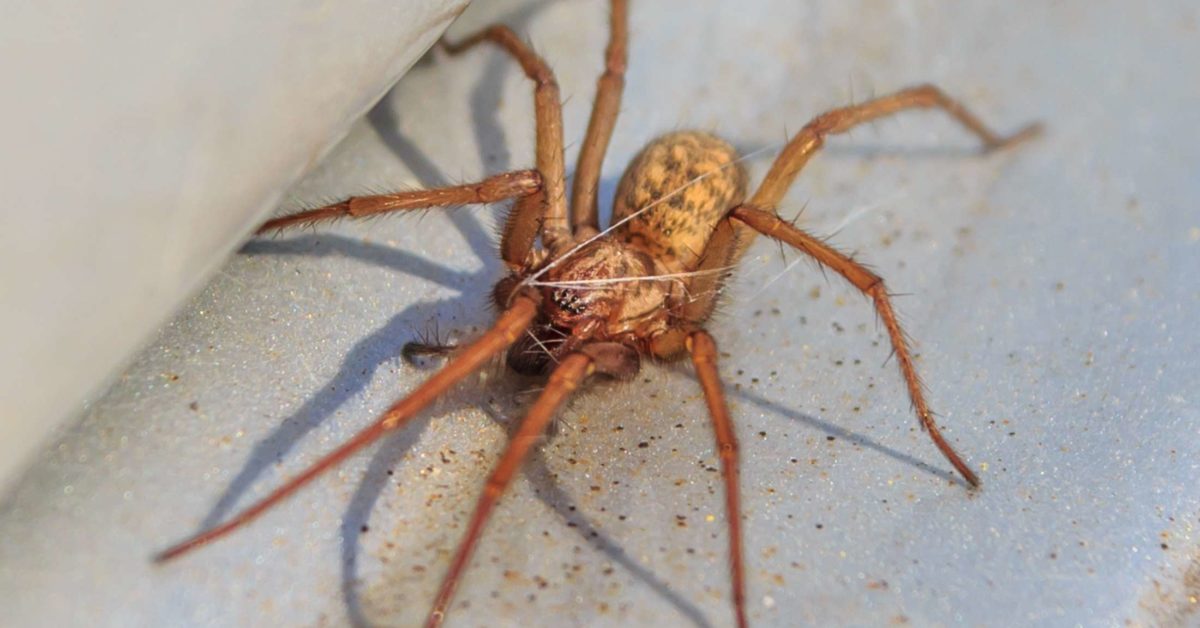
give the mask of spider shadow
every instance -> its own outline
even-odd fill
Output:
[[[226,516],[258,477],[347,401],[364,390],[373,372],[400,353],[401,344],[394,339],[406,337],[411,321],[434,320],[447,314],[448,303],[415,305],[394,316],[384,326],[358,342],[345,358],[339,371],[270,435],[256,445],[248,460],[202,521],[201,529],[213,526]],[[355,258],[371,264],[418,277],[446,287],[475,286],[485,283],[499,263],[493,251],[493,240],[474,215],[450,210],[446,215],[485,266],[481,271],[469,275],[404,251],[335,234],[305,235],[279,240],[253,240],[238,252],[243,255],[288,255],[312,257],[339,256]],[[424,187],[446,186],[448,181],[428,156],[399,131],[399,121],[392,107],[394,89],[366,114],[368,122],[400,162],[404,163]],[[488,72],[489,82],[499,72]],[[494,146],[495,139],[488,137],[487,141]]]
[[[302,438],[329,418],[338,408],[363,391],[377,370],[397,358],[404,343],[398,340],[411,336],[414,321],[443,320],[456,314],[453,301],[414,304],[394,316],[383,326],[357,342],[343,360],[338,372],[299,408],[281,422],[277,429],[254,447],[247,461],[202,521],[201,530],[219,524],[262,474],[296,446]],[[481,284],[494,272],[495,256],[490,253],[491,238],[472,215],[464,212],[449,212],[449,218],[481,260],[494,260],[478,272],[469,274],[405,251],[335,234],[309,234],[278,240],[254,240],[244,245],[238,254],[248,256],[269,255],[273,256],[336,257],[354,258],[379,267],[388,268],[453,289]],[[434,178],[435,168],[423,154],[393,131],[398,156],[424,181]],[[377,105],[372,111],[385,108]]]
[[[397,159],[411,171],[423,188],[443,187],[452,184],[432,160],[414,143],[399,132],[400,125],[398,117],[390,105],[392,93],[388,93],[382,101],[368,112],[367,119],[372,128]],[[495,239],[481,224],[479,219],[472,213],[450,210],[444,213],[467,242],[475,256],[486,265],[481,272],[466,278],[465,284],[473,285],[486,281],[490,277],[497,275],[501,264],[496,254]],[[400,268],[401,272],[408,272],[406,268]],[[493,233],[498,230],[493,226]]]
[[[750,403],[762,409],[796,422],[801,423],[858,447],[877,452],[932,476],[960,485],[968,489],[972,488],[956,474],[933,466],[911,455],[887,446],[866,436],[771,400],[766,397],[742,388],[726,387],[726,394]],[[689,371],[688,376],[695,380],[695,374]]]
[[[540,446],[534,448],[522,466],[522,473],[528,480],[537,499],[556,514],[560,519],[589,545],[606,556],[613,564],[618,565],[672,606],[693,625],[703,628],[710,628],[711,624],[700,610],[636,560],[613,539],[602,531],[600,527],[584,514],[575,501],[555,480],[555,475],[549,468],[545,458],[544,447],[554,436],[550,435]],[[511,436],[520,425],[520,421],[510,421],[495,412],[494,407],[482,406],[491,419],[507,428]]]
[[[255,446],[248,461],[207,516],[200,528],[205,529],[220,522],[262,473],[348,401],[361,394],[379,368],[398,362],[402,347],[414,334],[413,324],[417,321],[445,320],[462,311],[462,295],[448,299],[414,304],[391,317],[387,323],[356,343],[343,360],[339,371],[281,424],[274,432]],[[343,515],[340,530],[342,542],[341,561],[342,567],[341,592],[350,622],[356,626],[370,626],[356,588],[360,532],[387,483],[387,470],[395,466],[418,441],[428,425],[428,417],[418,417],[414,422],[388,438],[373,456]],[[488,268],[470,275],[404,251],[333,234],[324,236],[309,235],[283,240],[251,242],[242,249],[244,255],[343,256],[418,277],[448,287],[472,287],[487,283]],[[487,234],[469,214],[463,213],[456,223],[469,241],[487,238]],[[484,313],[488,309],[481,305],[465,311]]]
[[[380,368],[399,362],[402,345],[414,336],[413,321],[446,320],[461,310],[462,296],[437,301],[417,303],[392,316],[387,323],[359,341],[344,358],[338,371],[268,436],[256,444],[245,464],[201,524],[201,529],[208,529],[223,520],[264,471],[271,467],[309,433],[327,420],[344,404],[362,393]],[[388,483],[387,474],[419,441],[429,422],[428,416],[421,416],[388,438],[371,458],[341,520],[341,592],[350,623],[355,626],[371,626],[363,609],[356,586],[361,531],[368,521],[375,504]],[[257,255],[344,256],[416,276],[447,287],[456,283],[472,286],[486,281],[486,270],[464,277],[463,273],[406,252],[337,235],[308,235],[286,240],[252,242],[243,248],[242,254]],[[466,310],[483,313],[488,308],[480,306]]]
[[[554,510],[558,516],[593,548],[600,551],[613,563],[618,565],[666,601],[697,627],[707,628],[712,626],[699,608],[675,591],[666,583],[628,554],[616,541],[606,534],[577,507],[575,502],[554,480],[554,476],[547,466],[542,449],[537,448],[526,463],[524,473],[533,486],[535,494],[542,503]]]
[[[340,369],[270,434],[255,445],[242,468],[230,483],[200,524],[200,529],[208,529],[220,523],[232,510],[261,475],[271,468],[296,446],[298,442],[332,416],[345,403],[363,392],[375,372],[395,361],[400,353],[400,343],[397,339],[404,338],[411,333],[411,321],[450,315],[450,310],[448,301],[416,304],[393,316],[384,326],[357,342],[343,360]]]
[[[253,448],[246,462],[204,518],[199,529],[207,529],[223,521],[259,478],[295,447],[300,440],[332,416],[345,403],[363,392],[378,369],[396,361],[404,343],[414,335],[412,325],[417,321],[445,320],[462,311],[460,297],[447,300],[414,304],[395,315],[369,335],[359,340],[344,358],[338,372]],[[335,234],[309,234],[283,239],[250,241],[238,252],[243,255],[256,255],[353,258],[378,267],[387,268],[457,290],[487,285],[500,262],[495,258],[493,238],[471,213],[450,211],[447,216],[485,267],[471,274],[398,249]],[[343,595],[351,620],[357,625],[367,624],[353,589],[355,559],[346,557],[348,552],[357,553],[357,532],[347,535],[347,530],[358,530],[366,519],[365,512],[375,502],[384,485],[375,470],[390,465],[410,449],[424,430],[425,420],[418,421],[422,427],[409,426],[391,438],[369,464],[370,473],[356,491],[342,524],[344,539],[352,539],[343,553]],[[385,100],[368,114],[368,119],[394,153],[427,187],[445,183],[436,167],[415,145],[396,131],[398,125]],[[465,310],[479,313],[482,324],[486,307],[475,307]],[[477,321],[463,321],[467,326]]]
[[[480,80],[471,91],[470,100],[476,145],[482,148],[486,166],[498,172],[511,168],[511,155],[508,151],[504,127],[499,118],[504,84],[513,71],[519,69],[516,61],[508,55],[494,50],[488,56]],[[492,18],[493,22],[507,25],[518,33],[525,32],[530,21],[547,6],[561,0],[537,0]],[[527,84],[527,88],[532,91],[533,85],[522,73],[521,77]]]
[[[429,423],[427,416],[405,428],[401,432],[386,439],[379,451],[372,457],[343,515],[339,529],[341,540],[341,565],[342,575],[340,587],[350,625],[359,628],[364,628],[372,625],[363,608],[357,588],[358,559],[361,553],[360,536],[367,528],[371,512],[388,483],[390,472],[419,441]]]

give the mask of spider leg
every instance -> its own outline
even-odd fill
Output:
[[[729,558],[732,580],[733,603],[738,627],[744,628],[748,625],[745,610],[745,586],[739,488],[739,463],[738,444],[721,385],[716,361],[717,353],[715,341],[706,331],[698,330],[689,334],[686,345],[691,354],[696,373],[703,390],[715,433],[725,486],[726,508],[729,542]]]
[[[518,259],[523,261],[532,250],[533,244],[540,231],[543,243],[554,255],[572,245],[565,188],[565,176],[563,128],[559,87],[552,71],[542,58],[538,55],[507,26],[497,24],[485,28],[456,43],[442,39],[441,46],[451,54],[459,54],[482,42],[491,41],[512,56],[534,83],[534,99],[536,122],[536,167],[542,178],[542,188],[539,192],[520,199],[516,204],[505,226],[501,247],[504,260]]]
[[[420,366],[417,358],[425,356],[447,356],[458,348],[458,344],[442,340],[439,323],[434,318],[431,328],[427,326],[426,330],[418,334],[417,340],[411,341],[403,345],[401,355],[406,362],[414,366]],[[527,328],[525,333],[529,333]]]
[[[1001,149],[1037,135],[1040,131],[1040,124],[1030,124],[1010,136],[1000,136],[993,132],[959,102],[951,98],[935,86],[926,84],[905,89],[855,105],[834,109],[812,119],[786,146],[776,160],[748,204],[759,208],[774,209],[798,174],[813,154],[823,146],[825,135],[845,133],[856,126],[911,109],[941,109],[982,141],[985,152]]]
[[[599,231],[597,191],[603,161],[619,112],[627,63],[628,29],[628,8],[626,0],[612,0],[610,39],[605,54],[605,71],[598,80],[595,99],[585,138],[578,157],[572,188],[572,218],[576,238],[588,238]]]
[[[887,330],[894,352],[916,414],[938,449],[972,487],[979,487],[979,479],[942,436],[924,397],[923,387],[910,354],[907,337],[901,327],[890,301],[889,294],[882,279],[850,257],[838,251],[823,241],[781,219],[773,213],[747,206],[739,206],[730,213],[731,217],[749,226],[758,232],[791,246],[841,275],[873,301],[877,314]]]
[[[546,386],[530,410],[490,475],[469,522],[467,530],[455,553],[426,621],[426,627],[433,628],[442,623],[460,577],[465,569],[491,513],[528,454],[545,432],[555,413],[565,399],[593,369],[592,359],[581,353],[572,353],[564,358],[553,371]]]
[[[754,231],[735,227],[731,219],[727,218],[718,222],[710,236],[701,255],[697,261],[693,276],[688,279],[683,300],[672,313],[679,323],[651,338],[649,345],[650,353],[658,359],[668,361],[676,358],[688,349],[690,333],[711,316],[723,286],[736,262],[739,241],[745,237],[738,231]]]
[[[708,319],[714,308],[722,287],[731,271],[722,272],[722,269],[731,269],[736,260],[735,256],[740,238],[731,220],[726,219],[720,221],[714,229],[697,264],[694,277],[690,278],[687,287],[687,300],[681,313],[681,318],[689,323],[698,324]]]
[[[517,297],[510,308],[499,317],[493,327],[458,356],[406,397],[392,406],[375,422],[269,494],[224,523],[196,535],[167,549],[156,556],[154,562],[163,562],[177,557],[195,548],[224,536],[244,526],[292,494],[312,480],[387,433],[403,425],[418,412],[514,342],[531,323],[537,312],[537,303],[526,297]]]
[[[447,187],[409,191],[382,195],[352,197],[338,203],[271,219],[260,226],[256,233],[261,234],[300,225],[308,225],[341,218],[359,218],[385,213],[437,207],[452,207],[461,205],[495,203],[514,198],[528,197],[541,190],[541,177],[536,170],[521,170],[494,175],[479,182]]]
[[[417,341],[407,342],[402,348],[401,353],[404,360],[410,365],[419,366],[418,358],[428,356],[445,356],[449,354],[457,348],[456,344],[429,343]]]

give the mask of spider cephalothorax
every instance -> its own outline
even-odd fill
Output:
[[[523,278],[504,278],[494,292],[498,298],[511,299],[515,289],[540,303],[538,317],[525,335],[510,348],[507,362],[516,372],[529,375],[543,374],[564,355],[598,344],[624,346],[627,350],[614,353],[612,347],[605,348],[603,356],[625,356],[614,364],[612,359],[601,360],[599,371],[624,378],[630,377],[637,372],[635,357],[642,352],[643,339],[666,328],[671,320],[668,304],[678,290],[673,284],[659,280],[661,269],[650,256],[638,247],[607,236],[596,236],[580,244],[574,253],[550,260],[542,269]]]
[[[537,134],[536,169],[507,172],[461,186],[350,199],[341,203],[268,221],[260,233],[334,218],[515,199],[498,248],[510,272],[492,291],[500,313],[492,328],[364,430],[263,499],[223,524],[202,532],[160,554],[164,561],[237,529],[358,450],[405,423],[442,394],[506,349],[510,366],[519,373],[550,376],[488,480],[427,617],[427,626],[440,624],[491,511],[563,401],[589,376],[597,373],[627,380],[637,373],[643,357],[664,360],[690,355],[713,422],[724,484],[733,609],[739,627],[747,623],[738,480],[738,447],[718,375],[716,342],[704,328],[723,283],[756,233],[789,245],[846,279],[872,302],[888,336],[917,417],[936,446],[971,487],[979,480],[941,435],[929,409],[908,346],[882,279],[849,257],[776,215],[774,210],[807,161],[823,146],[826,137],[901,111],[926,108],[942,109],[980,139],[990,151],[1036,134],[1036,125],[1006,137],[993,133],[959,103],[927,84],[817,115],[790,139],[754,193],[747,196],[747,177],[732,146],[710,134],[693,131],[670,133],[650,142],[630,163],[616,191],[612,224],[601,232],[596,201],[601,164],[618,114],[626,64],[627,1],[612,0],[612,32],[590,122],[581,149],[568,206],[559,89],[549,66],[506,26],[491,26],[456,44],[442,43],[454,55],[484,41],[496,44],[518,61],[533,83]]]
[[[555,326],[571,328],[580,340],[597,339],[617,339],[631,334],[644,335],[662,324],[665,313],[663,309],[671,295],[671,283],[655,279],[664,274],[661,266],[640,246],[619,241],[607,236],[600,236],[579,248],[577,252],[559,259],[562,263],[547,269],[543,279],[530,282],[540,286],[546,314]]]

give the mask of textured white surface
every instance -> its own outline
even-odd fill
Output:
[[[7,2],[0,11],[0,73],[5,94],[0,100],[0,188],[6,192],[0,214],[0,489],[25,464],[54,428],[111,381],[115,373],[184,300],[191,295],[296,181],[437,37],[468,0],[354,0],[334,3],[309,0],[226,0],[191,2],[52,0],[44,2]]]
[[[683,0],[634,3],[629,92],[605,170],[607,194],[624,164],[649,136],[677,127],[713,128],[747,151],[774,144],[822,109],[924,80],[943,85],[1004,131],[1041,118],[1049,134],[1018,151],[981,158],[967,136],[937,114],[909,114],[839,139],[804,172],[782,211],[791,216],[807,203],[804,223],[860,253],[888,277],[921,355],[919,364],[949,437],[980,471],[986,488],[974,496],[948,480],[948,467],[918,429],[867,303],[840,284],[763,241],[753,249],[713,330],[726,356],[721,364],[742,442],[751,619],[758,625],[1087,625],[1196,623],[1198,493],[1200,244],[1198,19],[1195,3],[748,2],[735,14]],[[465,337],[490,323],[486,295],[499,270],[492,231],[495,209],[383,219],[250,242],[21,481],[0,512],[0,605],[15,625],[275,625],[412,624],[424,615],[475,496],[532,384],[495,370],[463,385],[419,421],[230,538],[164,568],[150,566],[148,554],[251,501],[352,433],[428,374],[396,359],[400,347],[437,319],[442,331]],[[450,625],[730,625],[723,515],[709,424],[689,368],[645,368],[643,381],[581,397],[566,410],[560,429],[499,508],[457,598]],[[418,65],[294,194],[299,204],[358,191],[466,180],[533,162],[529,86],[506,58],[481,51]],[[565,96],[567,137],[581,137],[606,35],[601,1],[553,3],[493,2],[465,15],[454,32],[500,17],[529,35],[557,69]],[[770,158],[752,159],[751,176],[761,177]]]

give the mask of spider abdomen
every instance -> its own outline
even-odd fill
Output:
[[[638,214],[615,230],[616,239],[641,247],[673,272],[692,270],[699,259],[715,226],[728,210],[742,201],[746,195],[747,176],[733,147],[723,140],[703,131],[682,131],[663,135],[650,142],[631,162],[622,177],[614,200],[613,223]]]

